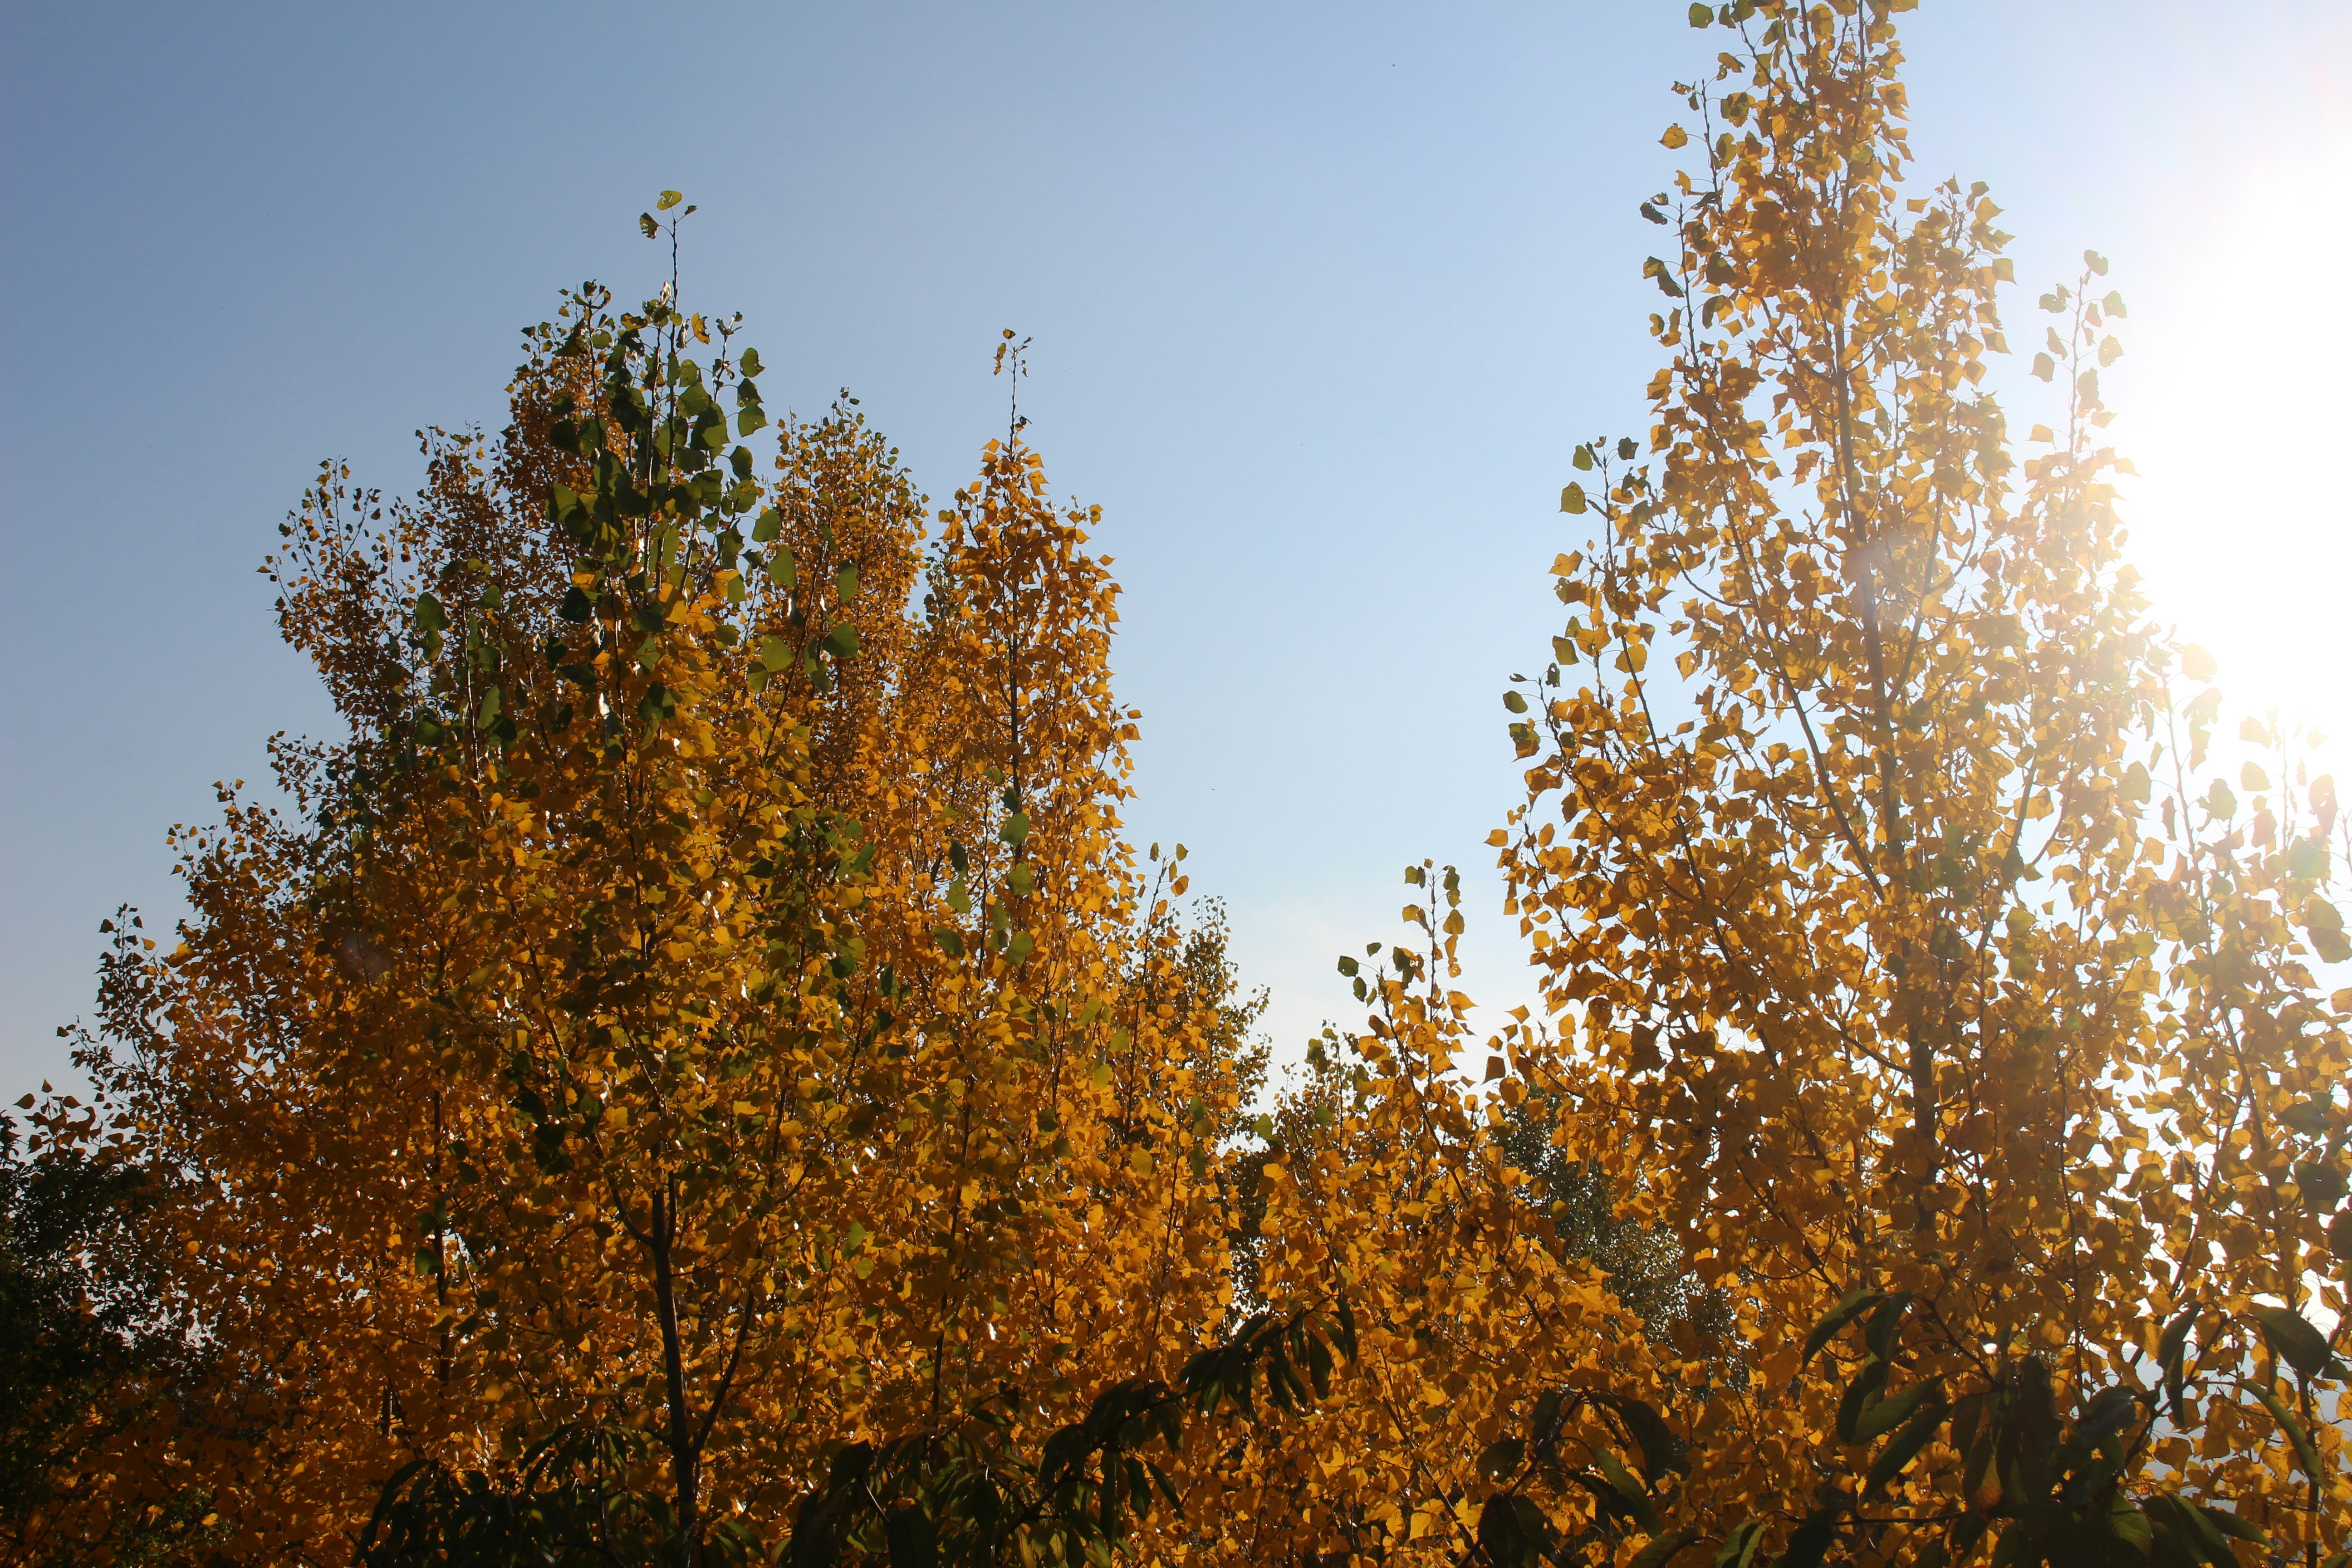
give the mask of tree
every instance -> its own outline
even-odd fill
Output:
[[[1661,1227],[1643,1222],[1616,1194],[1608,1177],[1594,1162],[1569,1159],[1551,1135],[1572,1109],[1559,1094],[1538,1089],[1507,1109],[1499,1136],[1505,1161],[1530,1179],[1521,1192],[1554,1226],[1553,1246],[1569,1255],[1591,1260],[1607,1276],[1611,1293],[1641,1319],[1645,1335],[1654,1341],[1671,1341],[1677,1332],[1721,1335],[1728,1331],[1727,1299],[1721,1289],[1701,1289],[1695,1284],[1677,1239]]]
[[[70,1138],[56,1145],[36,1122],[43,1153],[26,1158],[14,1121],[0,1121],[0,1321],[8,1330],[0,1350],[0,1522],[12,1563],[65,1564],[103,1552],[121,1562],[154,1562],[205,1542],[209,1522],[202,1494],[171,1486],[116,1494],[82,1484],[128,1450],[152,1449],[169,1443],[179,1391],[194,1378],[193,1358],[171,1326],[150,1316],[153,1284],[163,1270],[146,1221],[157,1197],[157,1176],[110,1148],[95,1153]],[[88,1121],[70,1094],[52,1107],[68,1121]]]
[[[927,557],[922,498],[847,397],[821,419],[783,422],[762,479],[758,355],[664,295],[628,313],[590,285],[530,335],[502,437],[428,436],[429,483],[414,503],[389,506],[325,468],[272,560],[286,637],[310,655],[352,730],[339,743],[278,745],[279,777],[303,816],[287,822],[224,789],[225,826],[188,835],[189,919],[175,952],[117,949],[105,1039],[84,1052],[110,1112],[146,1157],[184,1174],[155,1220],[173,1267],[167,1299],[215,1346],[213,1440],[198,1460],[236,1557],[624,1561],[763,1559],[846,1451],[857,1487],[803,1510],[805,1539],[848,1551],[902,1532],[941,1477],[981,1450],[1037,1468],[1036,1508],[1008,1510],[999,1534],[1117,1535],[1115,1466],[1091,1440],[1034,1466],[1035,1446],[1115,1388],[1138,1418],[1169,1403],[1143,1391],[1205,1345],[1228,1294],[1221,1136],[1258,1070],[1215,930],[1187,934],[1167,908],[1186,884],[1165,861],[1148,885],[1117,828],[1133,726],[1105,675],[1116,587],[1084,545],[1095,511],[1055,507],[1017,424],[944,512]],[[1215,1397],[1231,1359],[1183,1383]]]
[[[1530,796],[1498,843],[1552,1008],[1575,1027],[1523,1058],[1529,1077],[1569,1102],[1559,1141],[1679,1235],[1692,1267],[1733,1300],[1749,1377],[1701,1384],[1670,1363],[1657,1396],[1693,1446],[1675,1499],[1698,1529],[1753,1536],[1789,1561],[1964,1559],[1991,1534],[2005,1563],[2223,1559],[2231,1535],[2311,1562],[2343,1542],[2351,1492],[2326,1391],[2343,1372],[2305,1304],[2341,1319],[2347,993],[2324,995],[2309,962],[2346,956],[2330,883],[2333,785],[2305,776],[2276,726],[2249,721],[2244,801],[2199,774],[2217,706],[2209,660],[2157,635],[2125,563],[2097,374],[2120,353],[2102,258],[2040,300],[2059,320],[2034,372],[2060,387],[2060,413],[2021,463],[1985,364],[2004,348],[1995,288],[2011,275],[1983,185],[1904,195],[1903,96],[1887,6],[1733,5],[1707,18],[1729,30],[1713,87],[1685,88],[1701,166],[1643,207],[1673,242],[1647,268],[1664,293],[1649,438],[1581,447],[1562,510],[1593,518],[1593,542],[1553,568],[1570,616],[1545,676],[1509,695]]]
[[[2247,721],[2235,786],[2214,773],[2212,660],[2153,628],[2126,565],[2097,372],[2121,352],[2103,258],[2043,296],[2058,411],[2020,459],[1993,390],[2009,265],[1982,186],[1908,194],[1892,0],[1690,6],[1722,52],[1664,141],[1696,165],[1642,211],[1666,230],[1648,437],[1580,446],[1561,509],[1594,531],[1552,568],[1567,617],[1543,673],[1504,694],[1528,794],[1493,838],[1543,995],[1480,1041],[1458,981],[1461,877],[1430,861],[1407,868],[1409,941],[1339,960],[1366,1022],[1327,1033],[1272,1110],[1245,1114],[1265,1068],[1216,921],[1180,924],[1181,865],[1119,838],[1132,722],[1107,678],[1115,589],[1013,424],[936,521],[852,402],[780,426],[764,478],[758,357],[665,293],[627,313],[591,286],[532,335],[499,441],[434,434],[424,495],[391,509],[326,470],[277,562],[287,636],[313,656],[352,733],[277,752],[299,822],[224,794],[225,826],[189,835],[190,921],[171,954],[118,931],[87,1063],[102,1109],[43,1113],[49,1153],[105,1140],[164,1176],[147,1229],[162,1312],[208,1352],[172,1439],[125,1447],[108,1487],[201,1486],[229,1561],[1001,1563],[2345,1563],[2346,1018],[2318,967],[2352,959],[2334,888],[2351,829],[2275,721]]]
[[[1648,437],[1581,446],[1560,507],[1595,532],[1552,568],[1567,619],[1542,675],[1505,693],[1529,795],[1494,838],[1556,1029],[1520,1011],[1487,1043],[1480,1097],[1451,954],[1463,923],[1451,869],[1411,868],[1419,946],[1339,961],[1372,1016],[1322,1047],[1323,1068],[1297,1097],[1263,1231],[1267,1279],[1343,1279],[1365,1320],[1363,1363],[1326,1407],[1231,1475],[1232,1509],[1260,1522],[1253,1561],[1340,1549],[1354,1562],[2003,1563],[2342,1561],[2352,1489],[2344,1458],[2346,1046],[2352,990],[2326,994],[2313,967],[2348,956],[2330,875],[2345,841],[2331,780],[2309,777],[2274,721],[2248,721],[2239,787],[2203,773],[2220,699],[2210,659],[2150,626],[2123,552],[2097,373],[2121,352],[2102,257],[2040,302],[2061,319],[2034,373],[2061,387],[2061,413],[2020,462],[1985,364],[2005,350],[1996,289],[2011,273],[1983,186],[1909,195],[1892,5],[1691,6],[1724,40],[1714,83],[1679,88],[1697,128],[1667,130],[1702,165],[1642,207],[1673,239],[1643,269],[1663,291]],[[1657,1228],[1731,1314],[1729,1335],[1645,1331],[1514,1194],[1547,1167],[1597,1172],[1623,1226]]]

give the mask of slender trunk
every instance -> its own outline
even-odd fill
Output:
[[[676,1302],[671,1246],[676,1231],[675,1194],[667,1179],[656,1193],[648,1243],[653,1261],[656,1313],[662,1339],[669,1416],[669,1445],[672,1452],[680,1563],[690,1562],[698,1524],[698,1465],[688,1399]]]
[[[1832,328],[1839,426],[1840,503],[1846,528],[1847,568],[1854,586],[1873,695],[1883,827],[1891,861],[1887,880],[1904,904],[1908,902],[1908,850],[1901,811],[1894,699],[1887,677],[1878,609],[1876,545],[1871,541],[1864,521],[1859,475],[1853,450],[1853,413],[1843,320]],[[1933,1043],[1922,1020],[1917,978],[1907,972],[1901,978],[1903,1024],[1908,1048],[1914,1124],[1921,1177],[1918,1218],[1922,1230],[1930,1223],[1925,1189],[1933,1183],[1941,1162]]]

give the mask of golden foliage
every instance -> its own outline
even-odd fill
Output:
[[[2346,1015],[2314,969],[2352,957],[2331,888],[2347,826],[2275,722],[2249,721],[2238,791],[2209,772],[2213,666],[2153,629],[2126,564],[2097,372],[2121,353],[2102,258],[2042,299],[2064,411],[2021,460],[1991,391],[2009,266],[1983,186],[1907,194],[1893,5],[1691,6],[1727,45],[1664,141],[1698,165],[1642,207],[1667,231],[1648,435],[1580,446],[1560,506],[1593,535],[1552,568],[1567,616],[1544,674],[1505,695],[1528,796],[1493,837],[1543,996],[1480,1043],[1458,980],[1459,875],[1412,868],[1413,944],[1340,961],[1369,1018],[1315,1043],[1305,1076],[1243,1135],[1263,1068],[1217,929],[1178,926],[1181,852],[1141,865],[1119,835],[1134,722],[1108,685],[1115,587],[1013,425],[937,520],[853,406],[778,426],[771,472],[755,473],[758,357],[664,297],[621,316],[591,289],[533,334],[499,442],[434,434],[424,494],[389,510],[325,470],[276,562],[286,635],[316,659],[352,738],[278,751],[299,822],[224,795],[225,825],[188,837],[185,942],[160,954],[122,932],[105,981],[110,1043],[89,1047],[111,1121],[47,1114],[53,1141],[118,1131],[168,1182],[169,1315],[198,1325],[210,1362],[176,1434],[121,1455],[122,1498],[201,1489],[227,1560],[729,1561],[1383,1563],[2229,1563],[2342,1552],[2351,1500],[2340,1407],[2346,1184]],[[1685,1277],[1621,1303],[1583,1217],[1538,1172],[1570,1173]]]
[[[731,386],[743,436],[763,424],[749,356],[693,367],[674,311],[613,318],[586,295],[535,336],[499,447],[436,435],[425,493],[390,515],[329,473],[289,528],[283,615],[353,723],[345,746],[279,750],[286,784],[312,820],[288,824],[225,793],[226,826],[190,843],[186,942],[172,954],[127,953],[108,1088],[152,1155],[185,1176],[172,1219],[183,1308],[215,1342],[216,1410],[188,1432],[207,1485],[234,1503],[233,1556],[346,1553],[390,1474],[510,1476],[592,1436],[688,1539],[747,1517],[769,1527],[844,1442],[945,1424],[1008,1389],[1011,1443],[1107,1382],[1191,1352],[1227,1297],[1214,1129],[1229,1123],[1248,1071],[1214,995],[1186,980],[1185,933],[1157,910],[1116,829],[1133,727],[1103,676],[1115,589],[1084,545],[1091,513],[1052,510],[1035,453],[992,442],[925,567],[920,498],[855,412],[786,426],[769,480],[708,413]]]

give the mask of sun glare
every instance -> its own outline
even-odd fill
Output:
[[[2352,445],[2352,315],[2337,292],[2336,259],[2352,250],[2352,214],[2338,198],[2352,148],[2352,138],[2251,171],[2236,199],[2181,239],[2168,277],[2151,278],[2131,341],[2142,362],[2111,433],[2142,475],[2127,493],[2134,547],[2158,618],[2217,654],[2231,708],[2316,724],[2330,738],[2321,756],[2352,757],[2352,681],[2347,681],[2344,595],[2352,576],[2352,494],[2345,469]]]

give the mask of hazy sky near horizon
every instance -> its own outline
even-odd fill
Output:
[[[1640,428],[1653,357],[1641,261],[1661,243],[1633,208],[1668,178],[1669,81],[1705,70],[1715,47],[1668,0],[1538,5],[131,5],[0,4],[0,270],[13,318],[0,427],[0,1099],[60,1073],[56,1026],[89,1011],[100,920],[128,900],[165,927],[177,910],[164,830],[215,816],[214,780],[262,781],[272,731],[330,733],[332,715],[303,663],[277,641],[259,559],[321,458],[392,493],[418,482],[417,427],[497,423],[522,326],[551,314],[557,288],[593,276],[639,299],[666,269],[634,222],[665,185],[694,200],[683,271],[690,306],[746,315],[771,406],[814,411],[848,386],[936,498],[965,480],[1003,411],[988,357],[1002,327],[1034,336],[1024,409],[1058,489],[1107,509],[1098,540],[1124,584],[1120,691],[1145,711],[1134,834],[1192,846],[1194,890],[1226,900],[1244,980],[1271,987],[1284,1052],[1348,1002],[1331,959],[1343,946],[1394,936],[1402,865],[1425,855],[1475,868],[1517,787],[1498,693],[1559,629],[1543,566],[1582,535],[1554,506],[1577,440]],[[2106,379],[2144,571],[2159,615],[2221,654],[2233,698],[2294,707],[2352,734],[2343,669],[2352,334],[2336,295],[2352,230],[2352,8],[2338,4],[1930,0],[1904,22],[1919,174],[1989,180],[2018,242],[2011,341],[2039,337],[2032,297],[2097,246],[2130,303],[2126,357]],[[1517,943],[1485,891],[1473,900],[1467,990],[1507,1001],[1521,987]],[[2031,424],[2038,384],[2019,381],[2011,417]]]

